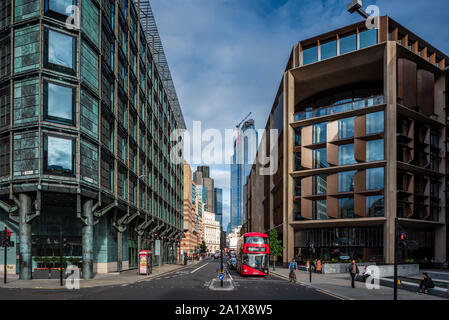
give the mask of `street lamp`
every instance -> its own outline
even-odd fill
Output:
[[[362,7],[362,0],[354,0],[348,5],[347,10],[348,12],[352,14],[352,13],[356,12],[366,19],[369,17],[366,13],[366,12],[361,9]]]

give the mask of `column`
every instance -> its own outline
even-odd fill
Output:
[[[386,107],[385,113],[386,113],[385,133],[386,157],[387,162],[386,169],[385,204],[385,212],[386,222],[384,226],[384,258],[385,262],[390,264],[394,263],[395,223],[397,208],[397,144],[396,140],[397,126],[396,120],[397,116],[397,96],[396,71],[397,67],[396,58],[396,42],[392,41],[388,41],[385,48],[384,59],[384,92]]]
[[[93,209],[92,211],[93,204],[93,200],[89,200],[84,203],[83,208],[83,214],[85,221],[85,223],[82,228],[82,248],[83,270],[83,279],[93,279],[93,234],[94,228]]]
[[[31,224],[27,220],[27,214],[32,212],[31,205],[31,199],[28,195],[24,194],[19,194],[19,200],[20,204],[19,213],[19,238],[20,240],[19,257],[20,272],[19,277],[22,280],[32,280],[32,253],[31,230]]]
[[[142,237],[139,233],[137,239],[137,252],[140,252],[142,249]]]
[[[165,252],[164,248],[163,241],[161,238],[160,243],[160,247],[159,254],[160,252],[159,259],[159,265],[161,268],[162,264],[162,263],[164,255],[164,250]]]
[[[119,231],[117,231],[117,271],[120,272],[122,271],[123,250],[123,233]]]

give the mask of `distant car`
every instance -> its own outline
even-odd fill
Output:
[[[214,259],[218,259],[220,256],[220,254],[219,253],[215,253],[214,258]]]
[[[231,270],[236,268],[236,259],[237,258],[233,257],[232,258],[228,260],[228,268],[231,269]]]

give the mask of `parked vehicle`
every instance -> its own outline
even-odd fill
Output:
[[[236,268],[236,264],[237,262],[235,257],[233,257],[229,259],[227,263],[228,264],[228,268],[231,270],[235,270]]]

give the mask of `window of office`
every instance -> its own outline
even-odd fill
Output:
[[[317,200],[312,202],[312,216],[314,220],[325,220],[329,219],[328,215],[327,214],[327,204],[326,200]]]
[[[368,135],[380,133],[384,132],[384,111],[379,111],[381,112],[370,113],[366,115],[366,134]]]
[[[366,162],[379,161],[384,160],[384,140],[382,139],[378,139],[380,140],[376,140],[368,141],[366,143]]]
[[[111,2],[110,5],[110,20],[109,20],[112,32],[114,29],[115,13],[115,9],[114,2]]]
[[[360,49],[377,44],[378,42],[378,35],[377,30],[375,27],[374,29],[368,30],[363,31],[359,33],[359,35]]]
[[[327,42],[320,45],[321,53],[321,60],[323,60],[334,57],[337,55],[337,42],[336,40],[332,40],[334,41]]]
[[[313,168],[322,168],[329,167],[329,165],[327,161],[327,155],[326,148],[321,148],[323,149],[319,149],[313,150],[312,155]]]
[[[301,140],[302,128],[296,128],[294,129],[295,139],[295,147],[300,147],[301,145]]]
[[[44,136],[44,172],[51,174],[57,174],[73,176],[74,174],[74,165],[75,143],[73,139],[62,138],[51,136]]]
[[[384,189],[384,167],[380,167],[382,168],[378,168],[368,169],[366,171],[366,189],[369,190],[373,190]]]
[[[348,118],[339,120],[339,129],[338,133],[339,139],[344,139],[353,138],[354,136],[354,123],[355,117],[350,117],[352,118]]]
[[[111,112],[114,112],[114,84],[112,84],[114,83],[110,84],[110,102],[111,102],[110,106]]]
[[[325,195],[327,191],[327,175],[316,175],[318,176],[313,176],[312,180],[313,184],[312,183],[313,191],[313,195]]]
[[[357,163],[354,156],[354,144],[349,144],[347,145],[342,145],[338,147],[338,164],[341,165],[348,165]]]
[[[112,192],[114,192],[114,165],[112,162],[109,167],[109,190]]]
[[[71,87],[61,85],[45,81],[44,84],[44,118],[47,120],[59,122],[67,124],[74,124],[75,103],[76,89]]]
[[[127,42],[128,36],[128,35],[126,31],[122,31],[122,48],[126,56],[127,52],[127,46],[128,40]]]
[[[313,47],[303,50],[303,65],[311,64],[311,63],[319,61],[318,60],[318,48],[317,46],[313,46]]]
[[[323,143],[326,142],[327,138],[327,123],[321,123],[319,124],[314,124],[312,129],[313,131],[313,144]]]
[[[122,187],[122,198],[127,199],[127,174],[125,173],[121,173]]]
[[[369,196],[367,197],[366,198],[366,216],[371,217],[383,217],[384,215],[384,196]]]
[[[125,163],[126,163],[127,147],[127,143],[126,138],[121,138],[122,157],[122,161]]]
[[[56,13],[61,15],[68,16],[72,14],[73,10],[67,12],[67,8],[71,6],[76,6],[78,1],[74,0],[45,0],[45,11],[47,14],[50,10],[52,13]]]
[[[342,172],[338,173],[338,192],[353,192],[354,190],[354,179],[356,171],[344,171],[346,172]]]
[[[339,43],[340,41],[340,55],[343,54],[353,51],[357,50],[357,34],[353,34],[348,36],[340,38]]]
[[[111,70],[114,70],[114,51],[115,53],[114,47],[114,43],[111,43],[110,46],[110,66]]]
[[[56,70],[56,71],[67,72],[74,74],[76,70],[76,38],[62,33],[47,29],[45,29],[45,50],[44,61],[45,67],[49,67]]]
[[[342,219],[354,218],[355,217],[354,212],[354,198],[343,198],[338,200],[338,206],[339,218]]]
[[[295,192],[294,195],[297,196],[301,196],[301,190],[302,192],[301,185],[302,185],[301,182],[302,181],[301,178],[295,178],[294,181],[295,188]]]
[[[109,149],[113,154],[114,150],[114,122],[110,122],[109,125],[109,138],[108,145]]]

